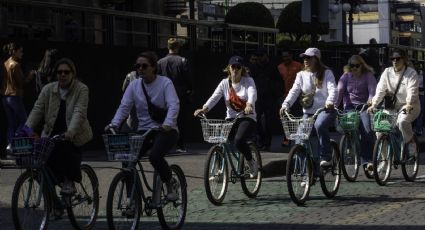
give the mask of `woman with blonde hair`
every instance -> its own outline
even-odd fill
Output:
[[[343,102],[345,111],[356,110],[360,110],[364,104],[370,104],[373,97],[374,96],[377,83],[374,75],[373,68],[368,65],[360,55],[352,55],[349,60],[348,63],[350,70],[342,75],[338,83],[338,97],[336,105],[339,106],[342,100]],[[360,125],[359,129],[361,138],[361,162],[368,170],[372,170],[372,148],[374,141],[374,135],[370,125],[370,119],[367,111],[360,112]]]

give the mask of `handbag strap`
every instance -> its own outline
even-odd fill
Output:
[[[150,99],[150,98],[147,93],[146,89],[144,85],[143,80],[141,80],[141,85],[146,99],[148,106],[148,111],[150,115],[152,110],[153,105]]]
[[[403,72],[400,76],[396,89],[394,93],[393,98],[394,100],[398,99],[396,97],[396,95],[398,92],[401,82],[405,72],[406,72],[406,71],[408,67],[406,66],[404,71]],[[388,71],[387,74],[388,76]]]

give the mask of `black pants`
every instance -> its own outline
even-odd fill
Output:
[[[274,106],[268,102],[259,102],[257,101],[256,105],[257,121],[258,143],[261,146],[271,147],[272,134],[271,136],[271,123],[273,120],[273,112],[277,112],[273,110]]]
[[[55,143],[55,146],[47,162],[47,166],[52,170],[53,174],[59,182],[63,182],[65,178],[73,181],[80,182],[82,178],[81,171],[80,167],[82,159],[82,154],[81,149],[76,146],[70,141],[59,141]]]
[[[3,158],[3,160],[6,156],[7,137],[7,129],[8,129],[6,113],[3,106],[3,103],[1,103],[3,95],[0,95],[0,158]]]
[[[178,116],[177,121],[177,123],[179,131],[179,136],[177,142],[177,148],[185,149],[184,140],[186,123],[185,122],[187,111],[188,104],[187,95],[184,93],[178,93],[178,97],[180,102],[180,107]]]
[[[234,144],[239,151],[243,154],[248,161],[252,159],[252,155],[248,144],[247,143],[253,136],[255,132],[256,128],[256,123],[253,119],[249,118],[239,118],[233,126],[231,131],[229,135],[229,140],[233,140]]]
[[[170,168],[167,162],[164,158],[165,154],[169,152],[175,145],[178,137],[178,134],[176,130],[172,130],[170,131],[163,131],[155,132],[151,135],[147,137],[141,150],[141,153],[148,153],[150,162],[154,168],[159,174],[163,182],[169,182],[172,176]]]

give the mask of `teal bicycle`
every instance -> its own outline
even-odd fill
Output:
[[[353,111],[342,112],[338,111],[338,125],[337,129],[343,134],[340,140],[339,148],[341,155],[341,166],[343,174],[346,180],[350,182],[355,182],[358,175],[361,162],[360,157],[360,136],[358,131],[360,122],[360,114],[367,109],[367,104],[364,104],[358,112],[357,108]],[[363,168],[365,174],[368,179],[373,179],[373,171],[368,171],[365,164]]]
[[[260,189],[262,180],[262,174],[261,170],[262,166],[261,156],[256,147],[255,143],[251,142],[248,143],[251,150],[252,156],[257,165],[258,171],[257,175],[253,177],[249,174],[249,168],[242,154],[236,150],[236,147],[228,140],[228,136],[237,118],[233,120],[207,119],[205,114],[200,114],[204,141],[215,144],[209,150],[204,169],[204,185],[208,200],[215,205],[221,205],[226,195],[229,181],[234,184],[240,180],[243,192],[250,198],[256,197]],[[229,178],[229,162],[231,169]]]
[[[295,144],[290,150],[287,162],[286,171],[286,180],[289,194],[293,202],[299,205],[303,205],[308,197],[310,192],[311,186],[315,184],[316,180],[316,176],[320,178],[320,184],[323,192],[328,198],[332,198],[337,195],[341,179],[340,155],[337,143],[333,140],[331,140],[332,159],[331,157],[332,165],[325,167],[320,167],[319,153],[314,154],[311,143],[309,139],[316,119],[320,112],[325,111],[325,107],[317,110],[315,114],[311,117],[305,118],[298,118],[294,117],[286,111],[285,112],[281,119],[283,128],[289,140],[295,140]]]
[[[409,153],[407,146],[404,142],[400,132],[396,125],[398,116],[401,112],[406,113],[405,109],[398,112],[392,112],[385,110],[379,110],[371,115],[372,128],[375,132],[379,132],[379,136],[375,144],[373,152],[373,160],[374,176],[377,183],[382,186],[386,185],[391,173],[392,168],[393,166],[396,170],[400,164],[405,181],[414,181],[418,172],[419,162],[419,154],[417,140],[415,135],[413,139],[416,146],[416,151],[413,153]]]

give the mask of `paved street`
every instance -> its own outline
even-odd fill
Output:
[[[194,148],[189,147],[190,153],[170,156],[167,158],[169,162],[179,164],[184,170],[188,183],[188,210],[184,229],[300,229],[380,229],[423,229],[425,225],[425,175],[425,171],[422,164],[419,173],[419,178],[417,182],[411,183],[404,182],[400,169],[393,170],[390,184],[384,187],[378,186],[374,181],[366,179],[361,171],[359,181],[355,183],[350,183],[343,180],[337,198],[330,200],[325,198],[321,191],[319,183],[314,186],[305,207],[299,207],[293,204],[289,197],[286,187],[286,182],[282,176],[272,177],[264,179],[259,195],[256,199],[249,199],[242,192],[240,184],[230,184],[227,195],[222,206],[213,206],[207,199],[203,187],[203,170],[207,149],[207,145]],[[94,156],[86,156],[88,163],[94,167],[100,182],[101,208],[95,229],[106,229],[105,218],[105,212],[106,192],[113,176],[119,171],[109,167],[119,167],[119,163],[99,161]],[[7,230],[12,229],[10,207],[11,193],[15,181],[21,170],[8,169],[0,171],[0,230]],[[288,154],[276,152],[272,153],[262,153],[263,165],[285,159]],[[161,229],[155,215],[151,217],[143,217],[141,229]],[[65,215],[63,220],[50,222],[49,229],[72,229]],[[148,163],[144,163],[148,171],[152,172]]]

